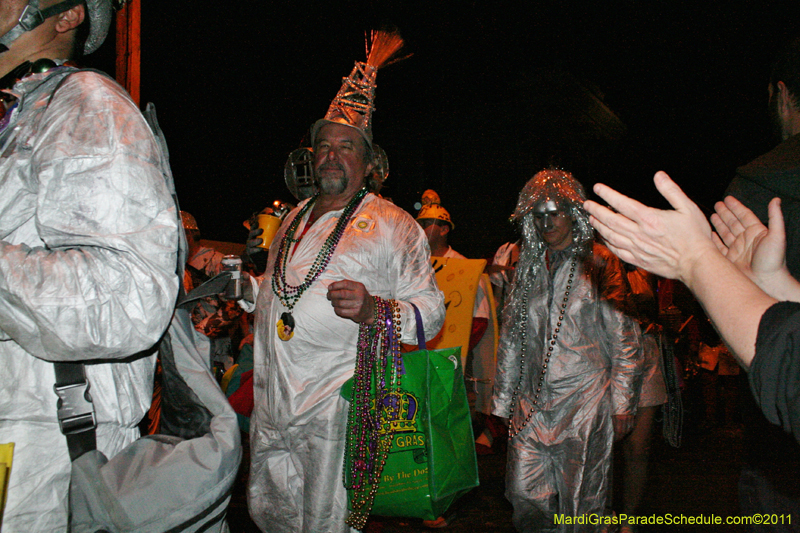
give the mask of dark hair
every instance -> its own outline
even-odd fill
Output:
[[[84,10],[84,21],[75,29],[74,39],[71,54],[71,59],[77,60],[83,57],[83,53],[86,42],[90,34],[91,28],[91,24],[88,7],[85,0],[78,5],[82,5]]]
[[[383,186],[383,176],[380,175],[380,166],[375,157],[376,155],[372,147],[364,140],[365,153],[364,156],[364,161],[368,163],[373,163],[374,165],[372,170],[366,178],[366,185],[368,190],[376,194],[379,193]]]
[[[364,153],[363,160],[368,163],[372,161],[374,157],[374,153],[373,149],[369,143],[367,142],[365,138],[361,137],[362,142],[364,149]]]
[[[781,81],[785,84],[795,106],[800,105],[800,37],[797,37],[784,49],[774,62],[770,79],[770,84],[773,88],[777,87],[777,83]]]

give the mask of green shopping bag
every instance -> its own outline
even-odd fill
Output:
[[[461,366],[459,347],[436,350],[425,350],[424,332],[419,312],[415,309],[420,350],[403,354],[404,374],[401,381],[399,414],[388,420],[383,416],[388,411],[382,410],[381,426],[393,431],[392,441],[371,511],[374,515],[412,517],[433,520],[442,515],[455,500],[479,484],[474,439]],[[342,396],[351,400],[353,383],[350,379],[342,388]],[[345,457],[345,472],[349,474],[351,468],[350,457]],[[376,404],[383,405],[383,399]]]

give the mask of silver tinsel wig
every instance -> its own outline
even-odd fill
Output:
[[[526,183],[520,194],[516,209],[510,219],[521,226],[523,241],[508,302],[503,313],[503,323],[511,325],[517,322],[521,305],[527,300],[527,292],[530,288],[533,280],[544,272],[544,252],[547,246],[537,231],[534,219],[534,208],[542,203],[553,201],[571,217],[573,245],[578,256],[582,257],[590,252],[594,233],[589,221],[589,214],[582,208],[586,198],[583,187],[571,173],[561,170],[542,170]]]

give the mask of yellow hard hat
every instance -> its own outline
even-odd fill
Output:
[[[432,204],[436,204],[440,205],[441,201],[438,194],[432,189],[428,189],[423,192],[422,199],[421,203],[423,206]]]
[[[181,218],[183,227],[186,230],[199,230],[197,223],[195,219],[192,215],[185,211],[180,211]]]
[[[451,229],[454,229],[454,225],[447,210],[440,205],[436,204],[428,204],[422,206],[416,219],[416,220],[427,219],[433,219],[445,221],[450,225]]]

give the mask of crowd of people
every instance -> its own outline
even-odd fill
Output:
[[[222,253],[202,246],[196,220],[177,206],[169,178],[169,165],[156,131],[117,83],[102,74],[77,68],[73,61],[101,46],[113,16],[110,0],[13,2],[0,9],[0,78],[4,96],[0,135],[0,441],[16,443],[4,507],[0,506],[3,531],[67,531],[73,518],[73,463],[86,451],[113,458],[138,439],[144,418],[159,419],[160,393],[152,401],[158,346],[182,297],[213,279],[224,279],[226,290],[197,299],[189,309],[198,347],[207,350],[208,372],[217,376],[248,436],[248,507],[253,520],[263,531],[347,532],[363,525],[350,514],[345,454],[352,430],[342,386],[389,349],[418,344],[418,325],[429,340],[441,330],[447,310],[430,258],[464,259],[447,244],[455,225],[438,198],[428,200],[414,217],[379,194],[389,163],[372,136],[376,74],[403,46],[396,33],[377,33],[366,62],[358,62],[323,117],[312,125],[304,156],[314,180],[295,185],[299,206],[279,212],[282,222],[270,244],[263,242],[263,229],[254,224],[248,237],[244,275],[225,273]],[[665,173],[655,174],[655,185],[674,209],[656,211],[601,184],[593,189],[611,208],[590,200],[573,173],[551,167],[535,174],[519,193],[514,216],[520,239],[502,246],[476,288],[468,347],[471,362],[492,385],[492,396],[474,406],[477,453],[496,453],[507,446],[506,496],[513,506],[513,523],[520,532],[591,530],[584,522],[558,522],[555,517],[601,516],[613,519],[613,510],[635,516],[645,487],[649,444],[659,406],[673,407],[676,371],[694,363],[714,390],[730,396],[731,356],[747,371],[754,401],[787,450],[784,465],[798,463],[800,358],[794,344],[800,310],[800,226],[796,180],[800,171],[800,40],[779,59],[770,82],[770,105],[783,142],[778,147],[740,170],[710,221]],[[743,511],[800,515],[797,489],[774,486],[767,466],[753,459],[740,484]],[[679,280],[695,295],[720,338],[702,317],[693,359],[674,357],[676,340],[690,321],[677,320],[655,276]],[[366,436],[355,469],[373,473],[386,454]],[[500,326],[496,357],[476,349],[496,317]],[[622,502],[611,501],[614,453],[622,458]],[[58,364],[77,363],[77,381],[64,383]],[[84,452],[76,452],[64,436],[78,434],[90,439]],[[449,526],[446,516],[425,523],[433,528]],[[367,416],[368,405],[358,404],[355,416]],[[224,512],[213,526],[224,532]],[[765,446],[760,432],[753,447]]]

